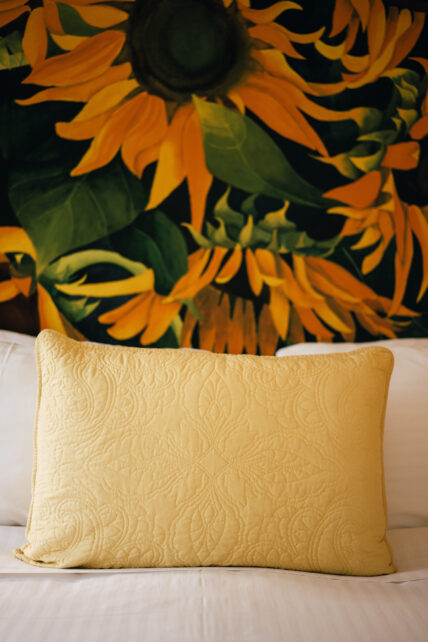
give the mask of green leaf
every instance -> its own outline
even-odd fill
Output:
[[[194,96],[193,98],[198,114],[202,132],[207,166],[212,174],[228,184],[253,194],[262,194],[312,207],[326,208],[330,205],[322,196],[320,191],[297,174],[273,140],[254,122],[246,116],[234,112],[220,105],[201,100]]]
[[[135,276],[144,273],[147,268],[144,264],[132,261],[115,252],[94,249],[90,250],[82,251],[64,256],[48,266],[41,275],[41,280],[46,280],[51,283],[66,283],[72,280],[73,275],[82,270],[93,265],[106,264],[112,264],[123,268]]]
[[[27,65],[29,64],[23,52],[22,45],[22,36],[17,30],[5,36],[0,38],[0,70],[11,69]]]
[[[140,261],[154,270],[156,291],[162,294],[168,294],[177,280],[187,271],[187,246],[181,231],[163,212],[157,210],[142,214],[136,224],[114,235],[112,242],[115,248],[122,254],[135,261]]]
[[[61,3],[56,4],[58,10],[60,21],[65,32],[69,35],[79,36],[82,37],[95,35],[104,31],[104,29],[95,27],[85,22],[74,8],[69,5]]]
[[[39,274],[54,259],[75,249],[92,243],[131,224],[144,207],[146,202],[146,196],[140,181],[117,159],[105,168],[76,178],[71,178],[66,170],[55,162],[41,163],[35,166],[23,166],[11,172],[9,193],[12,206],[19,221],[29,235],[37,251],[37,268]]]
[[[88,304],[88,299],[87,297],[75,299],[70,299],[57,295],[55,298],[55,303],[60,309],[71,323],[77,323],[81,321],[91,314],[100,304],[100,300]]]

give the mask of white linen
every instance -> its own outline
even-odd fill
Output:
[[[377,341],[368,343],[301,343],[277,350],[278,357],[350,351],[365,346],[383,346],[393,351],[395,363],[391,379],[385,422],[384,443],[384,459],[385,481],[388,510],[388,528],[406,528],[422,526],[428,526],[428,345],[428,339],[398,339]]]
[[[380,642],[427,642],[428,635],[428,528],[394,530],[389,536],[398,569],[398,574],[373,578],[357,578],[266,569],[230,569],[214,568],[113,571],[88,571],[41,569],[28,566],[12,558],[11,549],[23,540],[23,529],[2,527],[0,531],[0,639],[5,642],[74,642],[81,640],[88,642],[240,642]]]
[[[37,392],[37,377],[34,350],[35,338],[31,336],[0,330],[0,525],[15,524],[22,525],[26,523],[31,496],[31,484],[33,457],[33,431]]]

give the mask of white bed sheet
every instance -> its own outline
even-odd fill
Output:
[[[428,642],[428,528],[399,529],[388,533],[398,571],[393,575],[370,578],[359,578],[267,569],[240,568],[101,570],[47,570],[29,566],[13,558],[11,549],[24,542],[24,528],[0,526],[0,642],[213,642]]]

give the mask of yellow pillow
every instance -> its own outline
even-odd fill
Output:
[[[203,566],[260,566],[344,574],[374,575],[394,572],[390,550],[385,538],[386,512],[382,462],[382,432],[389,380],[393,364],[392,354],[384,348],[366,348],[349,353],[283,358],[210,354],[202,351],[130,348],[76,342],[51,330],[43,331],[36,340],[40,387],[36,422],[33,496],[26,534],[29,543],[14,552],[17,557],[36,566],[67,568],[79,566],[89,568]]]

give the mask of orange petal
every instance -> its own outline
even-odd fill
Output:
[[[4,227],[0,227],[0,251],[2,254],[7,253],[22,253],[29,254],[36,261],[36,252],[31,240],[23,228],[6,226]]]
[[[308,277],[306,262],[303,256],[293,255],[293,269],[295,276],[297,280],[304,290],[306,292],[315,300],[323,301],[324,297],[312,287],[311,283]]]
[[[289,329],[287,339],[289,344],[296,344],[305,342],[305,333],[298,313],[294,306],[291,306],[290,313]]]
[[[346,269],[339,265],[325,259],[311,257],[307,257],[306,260],[309,266],[330,280],[335,285],[343,289],[351,295],[361,300],[377,298],[374,291],[350,274]]]
[[[70,121],[72,122],[59,122],[55,124],[55,130],[58,136],[72,140],[85,140],[97,136],[107,122],[110,116],[114,112],[112,111],[100,115],[88,120],[80,122]]]
[[[318,341],[325,341],[330,342],[335,335],[327,329],[320,321],[311,309],[307,308],[303,308],[297,307],[298,313],[302,322],[304,326],[311,334],[315,336]]]
[[[0,13],[2,13],[20,7],[28,2],[28,0],[1,0],[0,5]]]
[[[330,38],[335,36],[348,26],[353,13],[353,8],[349,1],[350,0],[336,0],[333,14],[332,23],[332,28],[330,34]]]
[[[180,347],[186,348],[192,347],[192,336],[197,323],[197,319],[188,308],[186,311],[180,339]]]
[[[125,311],[124,306],[121,306],[122,316],[106,331],[109,335],[118,340],[122,341],[133,337],[140,333],[147,325],[152,304],[156,295],[154,291],[149,291],[132,299],[132,305]]]
[[[428,133],[428,114],[419,119],[412,127],[410,131],[411,137],[417,140],[420,140],[425,137]]]
[[[230,316],[230,304],[228,295],[223,292],[220,304],[217,306],[215,318],[216,334],[214,346],[214,351],[217,353],[221,353],[225,352],[226,346],[228,339]]]
[[[405,229],[404,242],[402,257],[397,250],[395,257],[395,281],[394,294],[388,316],[392,316],[396,314],[403,301],[407,285],[407,282],[413,257],[413,245],[412,234],[410,229],[410,225],[407,224]]]
[[[244,312],[243,308],[244,302],[242,298],[238,297],[235,302],[232,318],[229,320],[229,324],[227,348],[228,354],[240,354],[243,352],[244,344],[244,331],[243,327],[244,323]]]
[[[14,283],[14,284],[21,294],[22,294],[27,297],[28,297],[30,293],[33,280],[32,277],[24,277],[20,278],[14,277],[12,279]]]
[[[293,272],[288,264],[284,260],[279,257],[276,258],[277,264],[278,274],[283,280],[282,288],[288,299],[289,299],[297,305],[303,307],[311,307],[314,301],[312,297],[303,289],[294,276]]]
[[[32,11],[27,21],[25,31],[22,42],[23,51],[28,61],[32,67],[38,66],[46,57],[48,42],[43,13],[43,8],[39,7]]]
[[[78,165],[72,170],[71,175],[76,176],[95,170],[109,163],[114,157],[119,150],[128,133],[132,131],[133,127],[139,116],[143,104],[145,100],[145,94],[140,94],[126,102],[113,111],[106,123],[95,137],[86,153]]]
[[[186,123],[183,130],[183,163],[189,189],[191,209],[191,225],[199,232],[202,230],[207,196],[213,180],[213,175],[207,169],[200,125],[196,111],[195,110]]]
[[[199,324],[199,348],[205,350],[213,350],[216,336],[216,313],[217,307],[220,297],[220,292],[212,288],[207,288],[199,293],[195,301],[197,307],[200,312],[202,319]]]
[[[78,36],[57,34],[52,31],[49,32],[51,38],[59,47],[65,51],[70,51],[74,49],[79,45],[85,41],[88,37],[82,37]]]
[[[381,165],[387,167],[404,170],[414,169],[418,165],[420,152],[420,147],[418,143],[412,141],[410,142],[406,142],[389,145],[382,161]]]
[[[106,71],[122,49],[127,35],[120,31],[106,31],[88,38],[71,52],[52,57],[46,60],[35,69],[23,82],[45,86],[53,85],[63,87],[81,83],[94,79]],[[89,59],[92,64],[87,64]]]
[[[321,273],[319,272],[311,266],[307,265],[307,271],[308,277],[318,290],[336,299],[344,301],[350,304],[358,303],[360,299],[352,295],[339,285],[333,283]]]
[[[46,329],[52,329],[67,335],[65,327],[60,314],[53,301],[50,295],[44,287],[39,284],[37,287],[38,297],[38,308],[40,327],[41,330]]]
[[[374,0],[374,2],[370,14],[367,33],[368,42],[368,46],[370,54],[370,58],[373,62],[377,58],[381,50],[384,41],[386,30],[386,21],[385,8],[382,0]]]
[[[10,10],[11,11],[0,12],[0,27],[4,26],[11,22],[23,14],[30,11],[29,7],[23,6],[18,8]]]
[[[239,269],[242,263],[242,247],[238,244],[234,249],[230,257],[228,258],[223,267],[218,274],[215,280],[218,283],[225,283],[231,280],[235,276]]]
[[[318,303],[314,306],[314,310],[321,319],[333,329],[341,333],[345,333],[346,334],[352,332],[352,327],[349,326],[331,309],[326,301]]]
[[[183,156],[183,131],[188,120],[194,112],[194,106],[191,104],[178,108],[171,122],[160,149],[159,158],[149,200],[146,209],[151,209],[156,207],[172,193],[181,183],[185,177],[185,172]]]
[[[102,4],[95,6],[79,6],[77,3],[74,8],[85,22],[93,26],[101,28],[108,28],[121,23],[129,18],[129,14],[117,8]]]
[[[250,286],[255,295],[258,296],[261,291],[263,286],[263,282],[261,274],[259,268],[252,251],[250,249],[246,249],[245,256],[246,259],[247,273]]]
[[[122,158],[130,170],[134,172],[137,176],[141,176],[143,171],[148,164],[155,161],[158,157],[161,143],[166,134],[168,125],[167,120],[165,103],[162,99],[147,94],[144,101],[141,105],[141,111],[135,125],[130,133],[126,138],[122,146]]]
[[[254,27],[250,27],[248,31],[252,39],[264,41],[288,56],[295,58],[303,59],[304,57],[298,53],[291,43],[289,37],[282,30],[279,24],[268,24],[264,25],[258,25]]]
[[[281,288],[273,287],[270,290],[270,308],[271,316],[279,336],[284,340],[287,335],[289,326],[290,312],[290,302],[283,292]]]
[[[0,303],[7,301],[16,297],[20,292],[13,280],[0,281]]]
[[[257,354],[257,337],[256,322],[254,312],[254,307],[252,302],[246,299],[244,309],[243,327],[244,345],[247,354]]]
[[[128,78],[131,71],[131,66],[128,62],[124,64],[112,67],[99,76],[89,81],[68,87],[50,88],[39,92],[30,98],[23,100],[15,100],[19,105],[30,105],[47,101],[59,101],[86,102],[95,94],[100,90],[106,86]]]
[[[271,6],[265,9],[258,10],[256,9],[242,9],[242,15],[248,20],[257,24],[265,24],[273,21],[285,11],[291,9],[302,10],[302,7],[297,3],[285,0],[278,1]]]
[[[108,85],[104,87],[98,92],[94,94],[83,108],[71,122],[77,122],[87,120],[106,112],[115,107],[120,103],[134,90],[139,87],[137,81],[132,80],[122,80]]]
[[[366,29],[368,22],[370,14],[370,0],[350,0],[351,4],[353,5],[354,9],[359,16],[362,24],[362,29]]]
[[[52,33],[59,34],[64,34],[64,30],[60,19],[57,5],[55,1],[49,0],[43,0],[44,19],[48,31]]]
[[[257,86],[251,77],[249,83],[237,89],[235,93],[239,95],[245,104],[252,112],[272,129],[284,137],[325,154],[326,150],[321,140],[297,108],[295,104],[291,102],[289,97],[284,101],[284,96],[278,96],[278,79],[265,75],[264,86]]]
[[[103,314],[98,317],[98,321],[103,324],[109,324],[114,323],[124,316],[142,301],[146,298],[146,293],[144,293],[134,297],[120,306]]]
[[[258,329],[258,341],[260,349],[260,354],[265,355],[274,355],[278,341],[278,334],[276,329],[272,320],[270,309],[268,305],[263,305],[259,318]]]
[[[187,273],[182,276],[175,284],[169,295],[171,300],[181,297],[181,293],[196,288],[196,292],[190,296],[193,296],[198,292],[197,286],[200,276],[205,268],[212,254],[211,250],[200,249],[189,257],[189,265]]]
[[[422,281],[417,300],[419,302],[428,288],[428,220],[424,215],[421,209],[415,205],[410,205],[407,212],[410,226],[418,241],[422,255]]]
[[[417,42],[424,26],[425,20],[425,14],[422,12],[413,12],[413,21],[411,27],[401,35],[396,44],[395,48],[395,52],[389,66],[392,69],[399,65],[403,60],[411,51]]]
[[[379,171],[375,170],[358,179],[352,183],[330,190],[324,194],[324,197],[342,202],[359,209],[363,209],[370,206],[374,202],[378,195],[381,187],[382,181],[381,175]]]
[[[167,302],[174,299],[184,299],[193,297],[201,290],[212,283],[218,271],[227,249],[219,246],[217,246],[211,254],[211,250],[207,250],[202,256],[201,261],[188,271],[175,285],[169,296],[166,299]],[[210,255],[211,259],[205,272],[199,277]]]
[[[168,303],[164,302],[163,297],[156,295],[151,307],[148,325],[146,329],[140,338],[140,343],[143,345],[148,345],[155,342],[166,332],[174,318],[179,313],[182,303],[177,301]]]
[[[265,49],[263,50],[253,50],[251,56],[254,59],[258,61],[266,72],[273,76],[277,76],[289,81],[295,86],[308,93],[315,93],[308,84],[288,63],[286,58],[282,53],[275,49]]]

